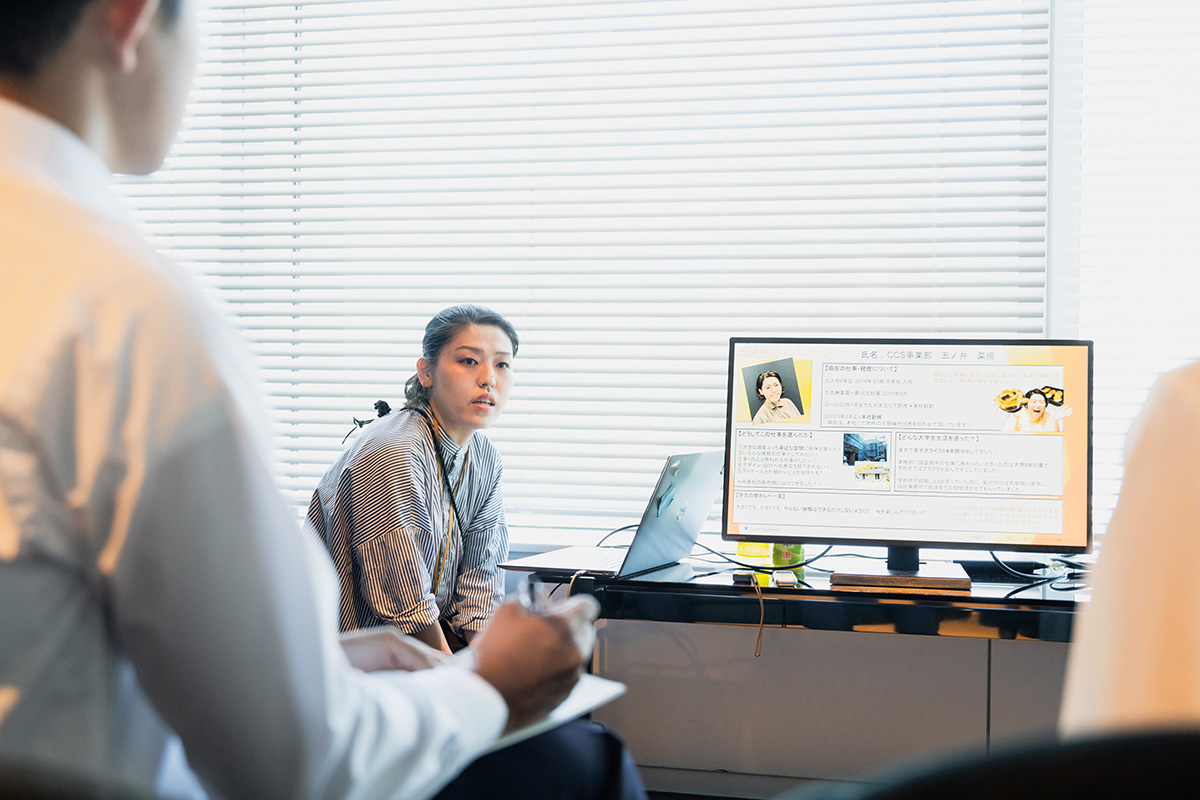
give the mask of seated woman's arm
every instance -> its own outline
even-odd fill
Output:
[[[367,672],[385,670],[416,671],[434,666],[446,657],[446,652],[422,642],[415,637],[403,634],[395,626],[385,625],[378,627],[340,633],[339,641],[351,664],[357,668]]]
[[[464,537],[464,554],[456,585],[449,621],[453,630],[469,644],[474,637],[485,629],[503,600],[504,579],[498,563],[507,555],[508,545],[507,527],[502,523],[480,531],[475,531]]]
[[[469,644],[477,634],[485,629],[503,600],[504,588],[504,577],[498,564],[508,556],[508,533],[504,515],[499,471],[497,471],[491,491],[483,508],[472,521],[472,528],[463,536],[463,551],[449,615],[449,622],[454,631]]]

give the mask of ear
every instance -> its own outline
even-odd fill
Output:
[[[421,356],[417,362],[417,372],[418,378],[422,386],[426,388],[430,388],[433,382],[432,375],[432,366],[428,360]]]
[[[138,46],[156,15],[159,5],[159,0],[104,0],[103,20],[105,43],[108,56],[122,73],[130,73],[136,68],[138,59]]]

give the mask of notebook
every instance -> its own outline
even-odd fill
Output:
[[[502,736],[486,752],[494,752],[576,719],[625,694],[626,684],[586,673],[581,675],[578,682],[567,697],[544,718]],[[459,650],[455,655],[440,662],[438,668],[444,667],[472,669],[475,664],[474,653],[470,647]]]
[[[502,569],[570,575],[582,570],[600,577],[634,577],[673,565],[690,555],[713,503],[720,492],[724,460],[722,450],[673,455],[667,459],[629,547],[567,547],[499,564]]]

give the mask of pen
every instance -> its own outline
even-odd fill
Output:
[[[544,583],[534,575],[522,576],[518,586],[518,602],[530,612],[540,616],[547,614],[547,594]]]

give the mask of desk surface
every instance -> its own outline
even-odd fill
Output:
[[[828,574],[806,567],[802,584],[796,588],[760,587],[761,595],[751,586],[733,586],[729,566],[694,560],[636,579],[597,579],[592,586],[577,583],[575,590],[591,590],[600,601],[602,618],[667,622],[736,624],[833,630],[1000,639],[1025,639],[1068,643],[1076,602],[1084,597],[1082,590],[1063,591],[1046,584],[1038,586],[974,581],[967,596],[893,591],[850,592],[830,588]]]

